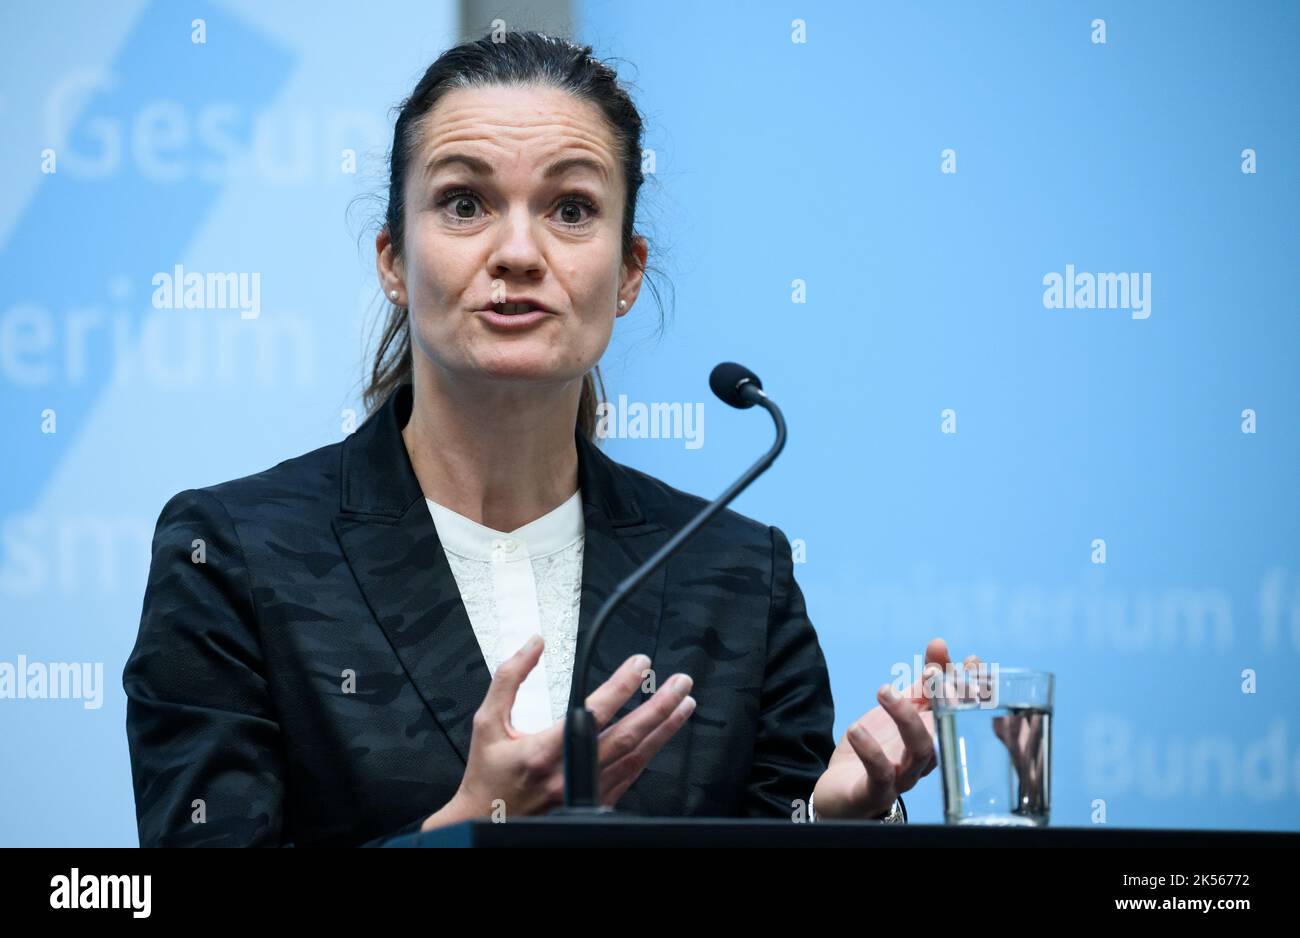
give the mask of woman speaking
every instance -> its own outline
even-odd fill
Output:
[[[434,61],[400,109],[393,136],[386,218],[376,240],[378,278],[391,306],[365,395],[370,417],[349,437],[248,477],[174,495],[159,517],[138,639],[124,671],[128,732],[141,845],[359,845],[471,818],[544,814],[563,801],[563,718],[569,707],[575,644],[612,588],[696,514],[704,501],[612,460],[596,446],[598,365],[617,319],[633,309],[642,286],[648,246],[633,228],[641,174],[641,116],[614,73],[586,48],[533,32],[457,45]],[[599,728],[598,755],[603,803],[640,815],[805,817],[880,818],[896,816],[899,796],[935,766],[931,715],[918,683],[901,696],[882,686],[875,706],[835,746],[828,671],[793,572],[790,544],[781,531],[726,510],[617,608],[593,656],[593,674],[603,681],[586,700]],[[947,649],[935,639],[926,662],[948,665]]]

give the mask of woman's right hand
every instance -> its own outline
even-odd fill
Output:
[[[510,717],[519,687],[541,658],[543,637],[536,636],[498,667],[485,698],[475,715],[468,763],[459,789],[451,802],[425,820],[422,831],[476,817],[486,817],[503,807],[506,817],[541,814],[564,802],[563,753],[564,719],[533,735],[520,732],[511,725]],[[659,750],[687,720],[696,706],[689,694],[693,682],[688,675],[675,674],[646,701],[611,727],[605,726],[627,700],[638,691],[651,662],[646,655],[635,655],[623,663],[609,679],[587,697],[586,704],[601,732],[597,742],[602,804],[613,806]]]

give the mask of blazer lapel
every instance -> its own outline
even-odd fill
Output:
[[[341,509],[334,522],[336,534],[371,611],[425,703],[464,760],[468,760],[473,715],[485,697],[491,679],[401,436],[412,406],[412,387],[401,384],[380,409],[343,443],[341,473]],[[578,642],[589,632],[596,611],[616,586],[669,537],[667,531],[644,517],[625,470],[578,431],[576,440],[585,524]],[[592,658],[587,692],[599,687],[625,659],[639,652],[654,658],[663,605],[665,573],[662,567],[626,599],[608,621]],[[636,693],[617,711],[616,720],[643,701],[643,694]],[[576,703],[576,689],[571,681],[569,707]]]
[[[422,698],[464,761],[468,758],[473,715],[487,693],[491,678],[400,434],[411,410],[411,386],[401,385],[387,402],[344,443],[342,459],[342,506],[333,526],[369,607]]]
[[[615,587],[666,541],[669,535],[659,524],[646,520],[636,499],[625,470],[580,433],[577,438],[586,527],[578,636],[578,646],[590,631],[596,613]],[[613,611],[592,654],[587,686],[588,695],[596,689],[630,656],[642,652],[654,660],[662,615],[666,572],[662,565]],[[643,694],[636,693],[620,707],[615,719],[630,711],[643,701]],[[569,708],[579,704],[576,673],[570,687]]]

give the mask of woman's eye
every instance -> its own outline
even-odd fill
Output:
[[[450,220],[456,223],[468,222],[476,219],[475,210],[478,204],[478,197],[468,190],[454,190],[443,196],[438,202],[438,206],[444,209]]]
[[[561,222],[567,227],[574,228],[581,228],[590,223],[590,216],[594,216],[595,212],[594,207],[584,199],[570,198],[562,202],[559,209]],[[585,212],[587,217],[583,217]]]
[[[448,192],[440,198],[437,204],[449,222],[456,224],[466,224],[480,219],[476,211],[482,205],[479,197],[470,190],[459,189]],[[556,216],[562,226],[575,231],[588,227],[599,212],[593,202],[583,197],[573,196],[562,200],[556,211]]]

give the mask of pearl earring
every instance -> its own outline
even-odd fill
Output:
[[[628,302],[624,299],[620,299],[619,302],[619,307],[621,308],[625,308]]]
[[[389,296],[391,300],[396,301],[398,297],[398,291],[394,289],[389,292]]]

